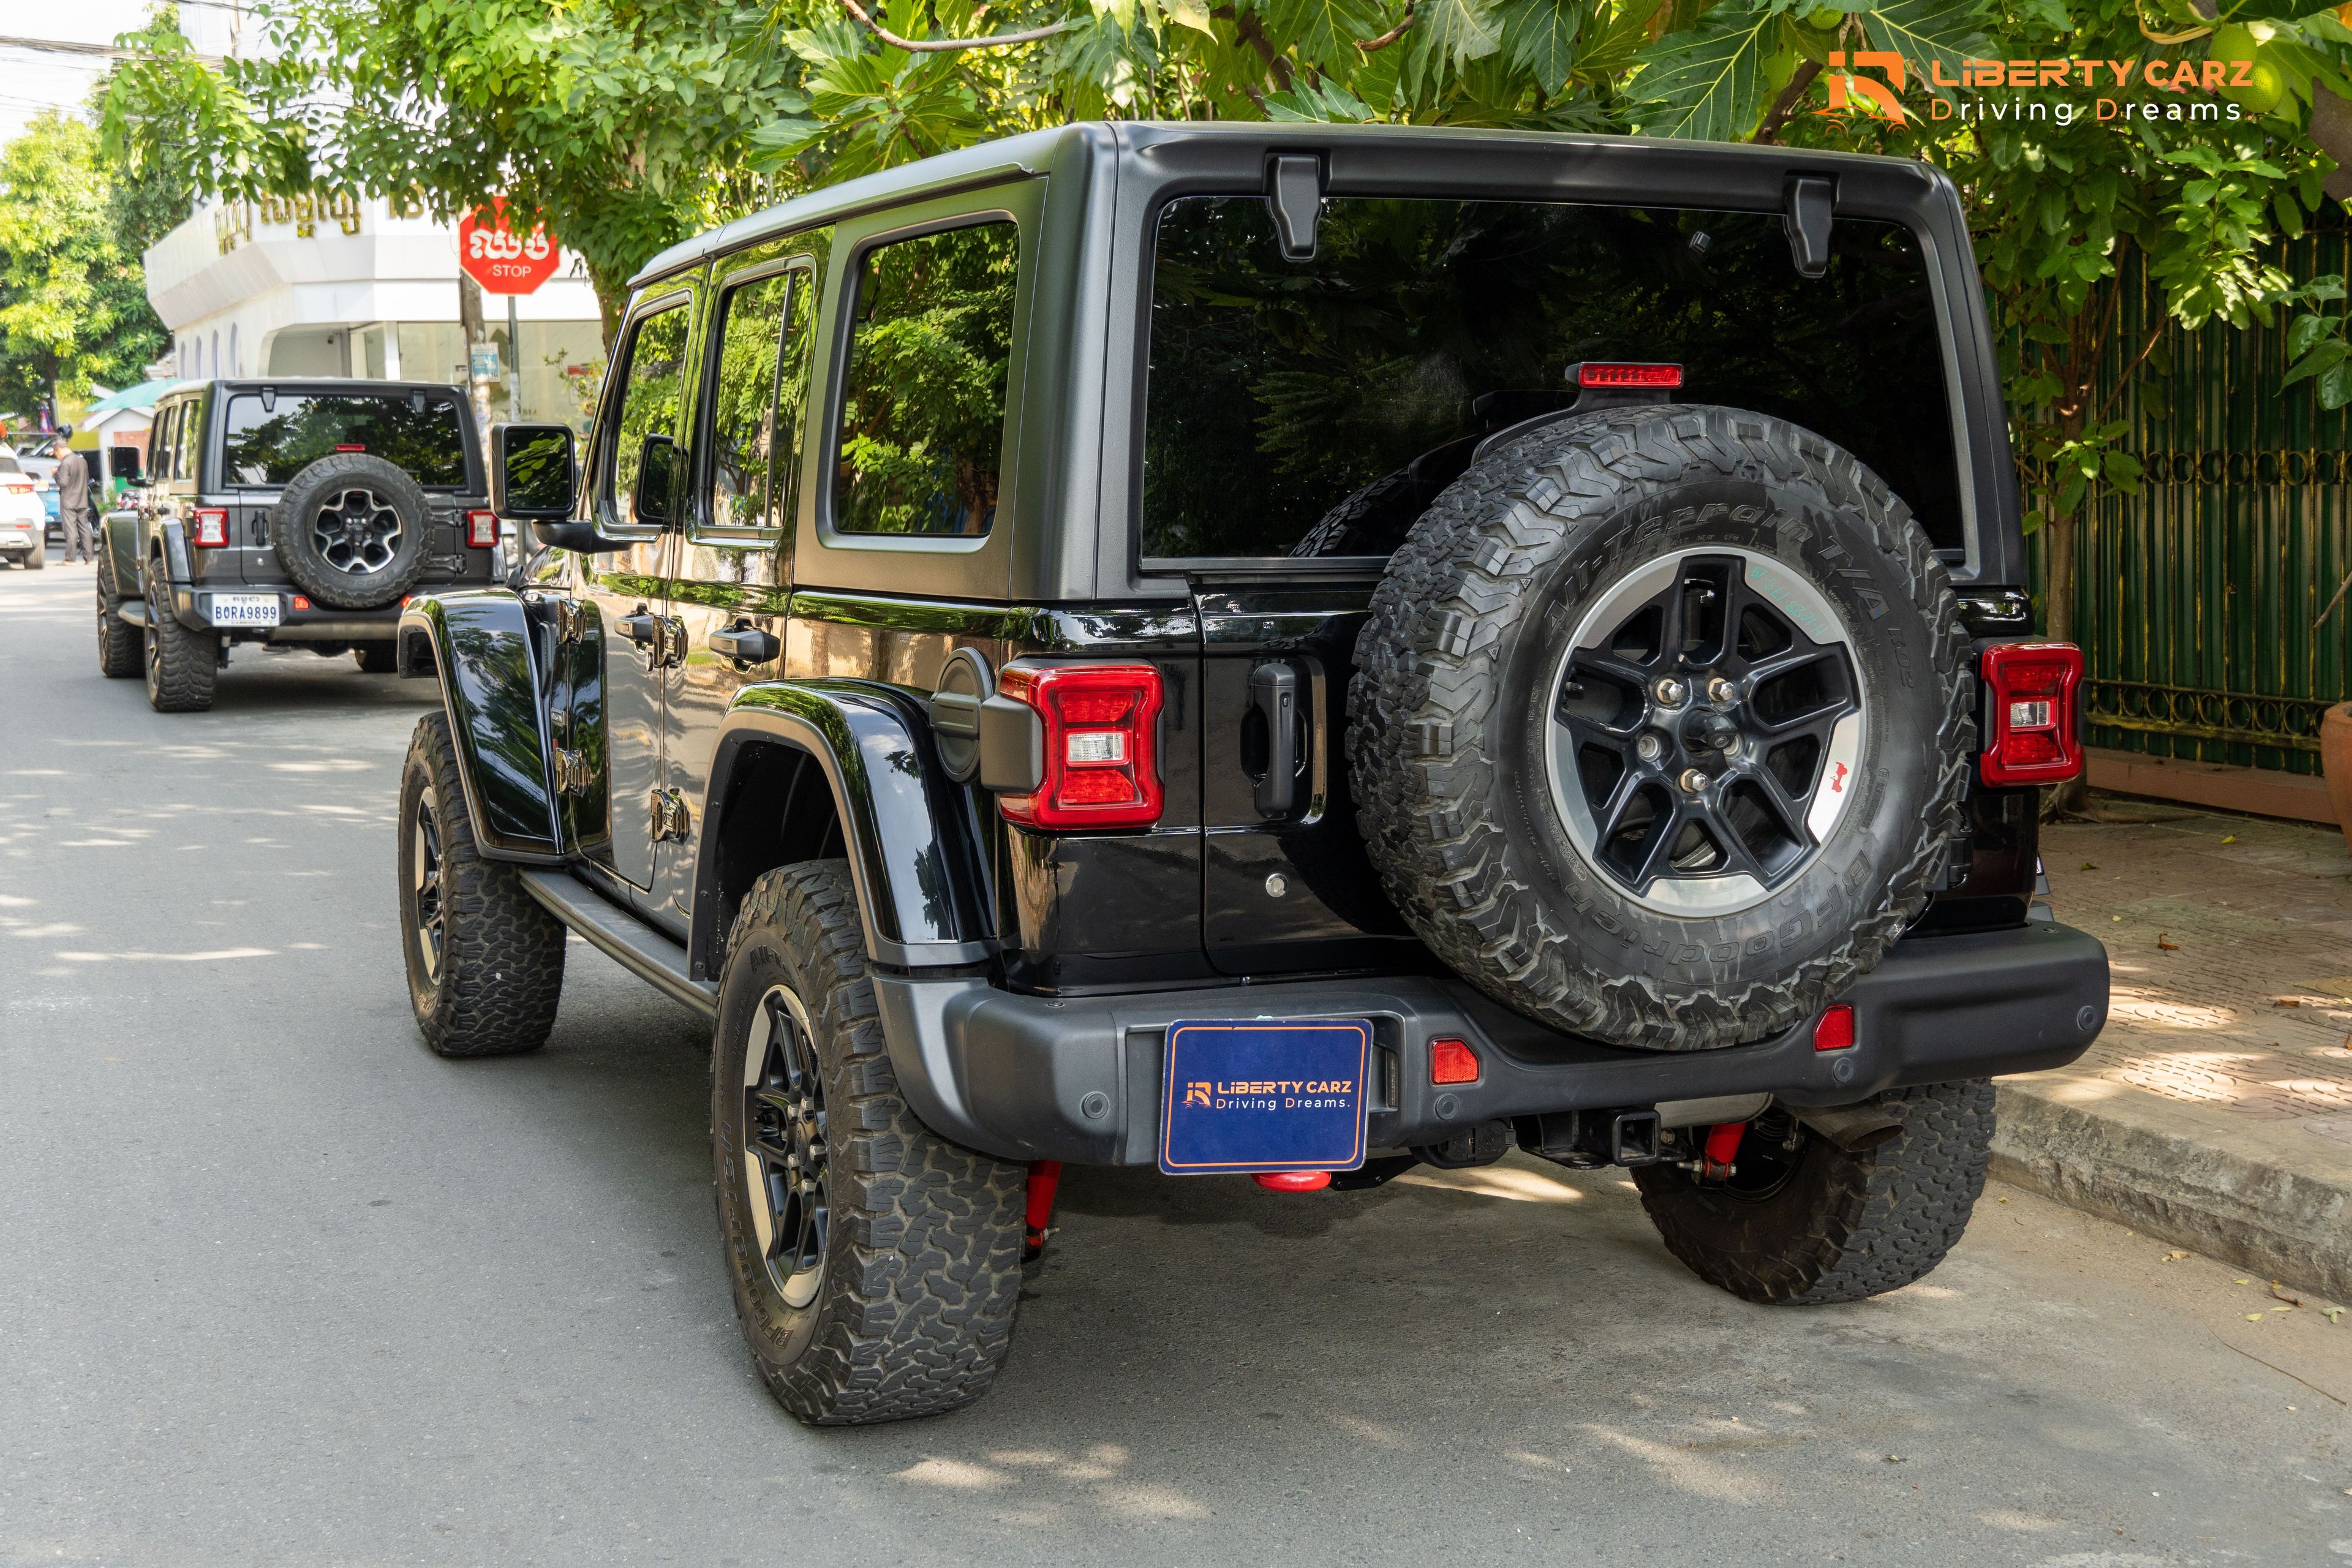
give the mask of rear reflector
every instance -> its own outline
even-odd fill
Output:
[[[2084,666],[2080,649],[2070,643],[2005,643],[1988,648],[1981,657],[1980,676],[1987,691],[1987,743],[1980,758],[1980,773],[1986,784],[2021,785],[2060,783],[2076,776],[2084,763],[2076,721],[2076,699]]]
[[[1478,1058],[1464,1040],[1457,1038],[1438,1038],[1431,1041],[1430,1051],[1431,1082],[1434,1085],[1458,1084],[1475,1082],[1481,1073]]]
[[[296,611],[309,611],[313,607],[311,603],[305,595],[294,595],[291,598],[291,608]]]
[[[499,542],[499,521],[495,512],[485,510],[468,510],[466,514],[468,546],[475,548],[493,548]]]
[[[1685,371],[1680,363],[1584,362],[1578,366],[1577,385],[1591,388],[1675,389],[1682,387]]]
[[[1332,1173],[1328,1171],[1306,1171],[1255,1173],[1252,1178],[1262,1189],[1275,1192],[1299,1193],[1320,1191],[1329,1186]]]
[[[367,448],[363,444],[352,443],[340,443],[333,446],[333,450],[337,453],[364,453]]]
[[[1094,665],[1034,668],[1013,663],[999,675],[1000,694],[1034,709],[1043,721],[1044,778],[1035,792],[998,797],[1004,819],[1025,826],[1051,830],[1150,827],[1162,816],[1163,792],[1156,754],[1158,720],[1163,698],[1160,672],[1150,665]]]
[[[191,516],[194,525],[194,542],[199,548],[224,548],[229,545],[228,512],[225,510],[214,509],[198,509],[192,511]]]
[[[1837,1005],[1827,1010],[1817,1024],[1813,1036],[1813,1047],[1818,1051],[1828,1051],[1850,1048],[1856,1044],[1856,1030],[1853,1011],[1850,1005]]]

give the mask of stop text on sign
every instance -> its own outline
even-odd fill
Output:
[[[499,197],[488,211],[478,211],[460,220],[458,234],[460,267],[487,292],[511,295],[530,294],[559,269],[562,252],[541,226],[520,235],[509,226],[505,216],[503,199]]]

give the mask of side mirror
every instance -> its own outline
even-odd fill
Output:
[[[520,521],[552,522],[571,519],[576,501],[573,432],[566,425],[499,423],[491,431],[492,460],[489,479],[491,508],[501,517]]]
[[[109,473],[112,479],[133,484],[142,482],[142,458],[139,447],[129,446],[116,446],[109,448]]]
[[[633,496],[633,521],[640,527],[667,528],[675,521],[675,504],[681,456],[672,437],[651,433],[644,438]]]

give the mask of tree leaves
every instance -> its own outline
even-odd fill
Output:
[[[1584,17],[1581,6],[1570,0],[1507,0],[1500,12],[1502,50],[1512,65],[1528,71],[1547,94],[1558,95],[1568,82],[1577,64],[1577,44]]]
[[[1775,50],[1772,34],[1788,24],[1773,0],[1726,0],[1703,16],[1696,27],[1685,33],[1670,33],[1640,53],[1635,89],[1643,101],[1637,115],[1643,133],[1685,139],[1723,141],[1744,140],[1755,131],[1765,109],[1763,64]]]

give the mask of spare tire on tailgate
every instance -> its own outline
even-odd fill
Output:
[[[268,519],[269,540],[287,575],[320,605],[341,609],[374,608],[392,603],[413,587],[424,571],[428,557],[430,516],[424,489],[404,470],[384,458],[362,453],[335,453],[310,463],[289,479]]]
[[[1906,505],[1854,458],[1813,433],[1766,416],[1723,407],[1659,405],[1591,413],[1538,427],[1483,454],[1419,521],[1391,561],[1359,642],[1349,754],[1363,836],[1385,887],[1414,931],[1441,959],[1496,999],[1551,1026],[1624,1046],[1689,1050],[1758,1039],[1811,1019],[1874,966],[1922,909],[1948,853],[1965,836],[1964,796],[1975,743],[1969,643],[1944,569]]]

